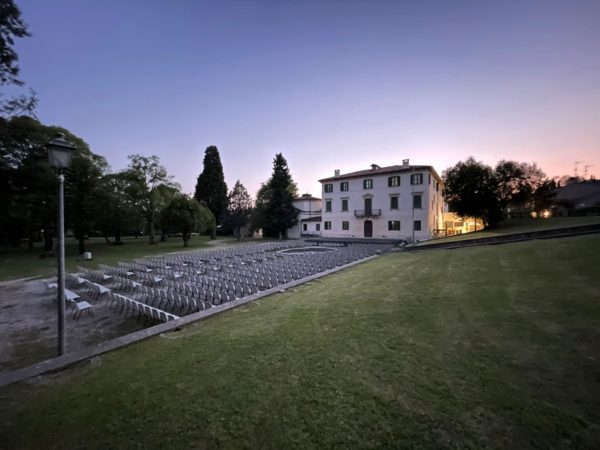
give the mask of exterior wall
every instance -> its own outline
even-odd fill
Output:
[[[444,233],[442,234],[449,235],[460,234],[483,230],[483,225],[482,221],[471,217],[461,217],[452,212],[445,212],[443,216],[444,224]]]
[[[321,216],[321,207],[322,203],[321,199],[311,198],[313,197],[305,198],[301,197],[293,201],[295,207],[299,210],[298,221],[299,223],[288,229],[287,236],[290,239],[300,239],[304,233],[308,233],[312,235],[320,235],[320,231],[316,231],[316,224],[320,224],[320,222],[305,222],[307,225],[307,232],[303,232],[303,224],[302,220],[310,218]]]
[[[321,215],[321,211],[322,203],[321,199],[317,199],[313,198],[311,199],[299,198],[294,201],[294,206],[300,210],[299,216],[299,220],[312,217],[319,216]]]
[[[307,221],[300,224],[300,231],[302,236],[321,236],[322,234],[321,229],[322,231],[322,223],[313,221]]]
[[[375,169],[372,173],[359,178],[344,178],[343,175],[333,181],[322,181],[322,200],[323,204],[321,229],[323,237],[356,238],[364,238],[365,220],[371,220],[373,225],[372,238],[423,240],[433,237],[435,230],[443,228],[443,185],[430,170],[411,171],[405,170],[401,172],[378,174]],[[356,211],[365,210],[365,198],[371,198],[373,211],[381,210],[381,215],[374,217],[356,217]],[[411,174],[423,174],[423,184],[411,185]],[[388,179],[392,176],[400,176],[400,186],[388,188]],[[422,196],[421,208],[413,210],[413,196],[418,194]],[[400,220],[400,230],[388,230],[388,221]],[[398,209],[391,209],[390,197],[398,195]],[[371,179],[374,186],[370,189],[363,189],[364,179]],[[421,220],[421,231],[413,230],[414,220]],[[340,191],[340,182],[348,182],[349,191]],[[342,199],[348,199],[348,211],[342,211]],[[333,192],[325,192],[325,184],[333,184]],[[342,230],[342,221],[348,221],[349,230]],[[331,222],[331,230],[325,229],[326,222]],[[327,211],[327,201],[331,201],[331,211]]]

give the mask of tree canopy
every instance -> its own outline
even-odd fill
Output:
[[[205,204],[213,214],[219,224],[227,210],[228,195],[227,192],[227,186],[224,179],[223,169],[218,150],[216,146],[210,146],[206,148],[203,163],[203,171],[198,177],[194,197],[201,203]]]
[[[93,153],[82,139],[74,135],[64,128],[47,126],[30,117],[15,117],[7,120],[0,117],[0,234],[14,245],[18,245],[22,237],[27,237],[31,245],[36,233],[40,230],[44,230],[46,251],[51,250],[53,233],[55,229],[57,180],[54,171],[49,165],[46,144],[55,137],[58,132],[62,132],[75,148],[71,166],[65,173],[65,190],[66,226],[74,231],[79,240],[80,250],[83,251],[83,235],[93,227],[94,215],[94,196],[96,183],[107,168],[106,159]]]
[[[465,161],[460,161],[454,166],[444,171],[445,197],[452,211],[463,217],[469,216],[481,219],[486,227],[492,228],[498,224],[509,206],[521,206],[526,205],[529,209],[538,211],[542,207],[548,206],[551,196],[551,181],[547,180],[544,173],[534,164],[503,160],[499,162],[494,169],[484,163],[476,161],[472,156]]]
[[[263,228],[263,236],[277,237],[281,238],[285,237],[288,229],[297,223],[298,219],[298,212],[292,203],[297,194],[297,187],[291,176],[286,160],[280,152],[275,157],[273,163],[273,173],[269,180],[261,186],[257,195],[256,207],[253,216],[253,229]]]
[[[0,0],[0,86],[9,85],[21,86],[25,83],[19,78],[20,70],[18,63],[18,55],[14,49],[15,39],[29,37],[30,35],[28,29],[21,16],[21,12],[12,0]],[[20,95],[4,100],[0,99],[0,114],[6,117],[10,117],[25,114],[33,115],[34,110],[37,105],[37,98],[34,91],[30,90],[28,95]]]
[[[215,219],[211,212],[194,199],[182,194],[173,197],[163,210],[161,216],[161,226],[168,230],[180,233],[183,239],[184,247],[188,247],[188,242],[193,232],[197,232],[202,233],[214,227]]]
[[[149,244],[155,244],[157,214],[161,200],[159,186],[164,185],[179,188],[178,184],[173,181],[173,177],[169,175],[165,167],[160,164],[160,159],[154,155],[149,157],[139,154],[133,154],[128,156],[130,163],[127,172],[130,180],[129,189],[129,194],[134,200],[141,214],[145,215],[149,231]]]
[[[227,213],[224,220],[224,225],[231,229],[238,240],[241,238],[241,228],[245,226],[249,223],[250,217],[252,211],[253,205],[252,199],[244,185],[238,180],[228,196],[228,206]]]
[[[446,170],[443,175],[445,186],[445,198],[452,210],[462,217],[470,216],[482,219],[486,227],[494,227],[500,219],[500,206],[497,196],[497,181],[491,168],[483,163],[476,161],[472,156],[465,161],[460,161],[454,166]]]

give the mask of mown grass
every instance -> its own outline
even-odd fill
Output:
[[[99,365],[84,364],[38,383],[14,385],[0,390],[0,448],[412,448],[595,448],[600,439],[600,330],[599,235],[492,246],[388,255],[302,287],[220,315],[164,337],[157,337],[103,356]]]
[[[418,243],[418,245],[425,245],[442,242],[449,242],[488,237],[527,232],[564,228],[583,225],[600,224],[600,216],[583,216],[579,217],[567,217],[539,218],[514,219],[504,220],[495,228],[491,230],[484,230],[429,240]]]
[[[94,238],[86,240],[86,250],[92,252],[93,261],[84,261],[78,253],[77,240],[67,238],[65,242],[66,271],[75,271],[78,266],[95,268],[100,264],[113,265],[120,261],[127,261],[145,256],[205,248],[209,245],[210,239],[205,236],[196,236],[189,240],[189,247],[184,248],[182,238],[170,238],[165,242],[160,242],[155,245],[149,246],[147,237],[137,239],[131,238],[123,239],[124,245],[118,246],[107,243],[102,238]],[[40,245],[36,244],[34,248],[30,250],[26,248],[0,250],[0,281],[17,278],[32,277],[43,277],[56,276],[56,268],[57,262],[56,257],[40,257],[42,250]],[[230,238],[220,238],[217,244],[232,243],[238,242]]]

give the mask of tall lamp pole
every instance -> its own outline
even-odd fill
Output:
[[[58,211],[57,230],[58,264],[58,275],[57,279],[58,293],[58,356],[62,355],[66,353],[65,301],[65,262],[64,239],[64,170],[70,166],[72,154],[75,149],[65,138],[61,132],[57,137],[46,145],[48,153],[50,165],[56,168],[58,173]]]

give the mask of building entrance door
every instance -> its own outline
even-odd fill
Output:
[[[370,237],[372,237],[373,233],[373,224],[371,220],[366,220],[364,223],[364,236],[365,238]]]

